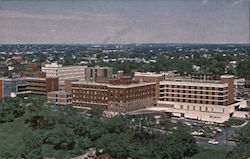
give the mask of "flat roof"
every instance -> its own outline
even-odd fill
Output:
[[[123,84],[116,84],[100,83],[88,81],[79,81],[77,82],[72,82],[72,84],[79,84],[92,85],[105,86],[113,88],[129,88],[139,86],[144,86],[154,84],[156,84],[156,82],[144,83],[145,82],[139,83]]]
[[[148,77],[146,76],[156,77],[160,77],[164,75],[163,73],[159,74],[152,72],[136,72],[135,71],[134,76],[143,76]]]
[[[48,92],[48,94],[52,94],[63,95],[67,95],[71,94],[71,93],[61,90],[59,91]]]
[[[209,81],[189,80],[167,80],[163,81],[160,81],[160,85],[168,84],[171,85],[177,85],[192,86],[210,87],[227,87],[228,85],[228,83],[213,82]]]

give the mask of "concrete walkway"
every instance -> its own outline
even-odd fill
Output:
[[[235,126],[231,126],[234,128],[240,128],[246,126],[248,124],[249,120],[245,121],[242,125]]]

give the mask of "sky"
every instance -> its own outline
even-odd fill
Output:
[[[249,43],[249,16],[250,0],[42,0],[0,0],[0,44],[12,43],[55,44],[80,44],[139,43]]]

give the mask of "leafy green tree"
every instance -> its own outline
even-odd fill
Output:
[[[196,141],[191,134],[187,133],[187,128],[181,124],[182,125],[178,125],[177,129],[174,131],[173,132],[170,136],[170,138],[176,142],[176,145],[180,144],[182,148],[184,156],[191,156],[195,154],[196,152],[197,154],[197,148],[198,150],[196,143]]]
[[[106,134],[102,135],[102,137],[96,141],[96,144],[98,149],[102,149],[103,151],[108,153],[112,155],[113,157],[121,159],[127,159],[128,155],[129,157],[129,152],[130,140],[129,135],[125,133],[117,134],[113,133],[111,134]]]
[[[25,112],[25,107],[20,103],[22,102],[20,98],[5,98],[3,102],[3,103],[0,104],[0,123],[3,122],[10,122],[14,120],[19,117],[23,116]]]
[[[103,116],[103,113],[104,109],[99,106],[94,106],[96,107],[92,107],[88,112],[91,116],[92,114],[92,117],[99,118]]]
[[[54,129],[48,131],[45,135],[44,143],[50,145],[52,145],[54,149],[59,150],[72,150],[74,148],[75,142],[75,135],[73,131],[73,130],[68,128],[63,125],[56,125]]]
[[[109,119],[105,119],[105,126],[108,132],[111,133],[120,133],[125,132],[128,128],[128,122],[126,118],[122,116],[116,116],[114,117]]]
[[[81,151],[85,150],[91,147],[92,145],[92,144],[91,140],[87,137],[81,137],[76,139],[76,141],[75,145],[76,143],[75,147]]]
[[[42,129],[44,128],[48,128],[52,127],[55,123],[55,119],[56,120],[53,116],[43,115],[34,115],[29,118],[25,120],[25,123],[32,127],[37,129],[38,128]]]
[[[21,156],[23,158],[28,159],[32,158],[33,159],[41,159],[43,157],[42,152],[43,139],[44,139],[42,134],[40,133],[42,132],[37,132],[39,133],[34,133],[26,134],[26,136],[24,136],[25,148],[25,149]]]

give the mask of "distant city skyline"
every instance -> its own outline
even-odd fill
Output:
[[[18,43],[27,44],[104,44],[119,43],[123,44],[130,43],[249,43],[249,9],[250,5],[249,0],[166,0],[165,1],[159,0],[89,0],[60,0],[43,1],[19,0],[0,0],[0,44]]]

